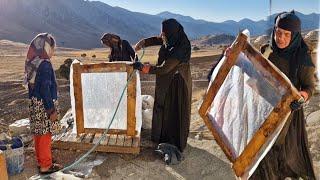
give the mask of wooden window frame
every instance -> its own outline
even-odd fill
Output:
[[[134,71],[133,67],[128,63],[113,62],[111,63],[106,62],[106,63],[81,64],[79,63],[73,64],[73,81],[75,102],[76,120],[77,134],[86,133],[96,133],[100,132],[101,133],[105,131],[105,129],[89,128],[84,128],[84,123],[83,100],[82,94],[81,73],[97,73],[120,72],[127,72],[127,81],[130,77],[130,76]],[[127,91],[127,130],[115,129],[109,129],[107,134],[125,134],[128,136],[134,136],[137,134],[136,127],[136,85],[137,77],[133,74],[132,78],[128,84]]]
[[[247,40],[247,36],[240,32],[236,39],[231,46],[229,55],[222,64],[215,78],[211,84],[205,96],[202,104],[199,110],[199,113],[208,128],[212,133],[216,141],[232,164],[235,174],[239,177],[243,176],[255,162],[263,150],[263,146],[271,136],[271,135],[282,122],[288,120],[286,118],[291,111],[290,104],[293,100],[298,100],[302,98],[297,90],[285,75],[250,44]],[[287,92],[269,115],[259,129],[254,135],[242,152],[238,157],[233,157],[231,149],[228,145],[218,133],[218,132],[214,127],[208,115],[212,103],[221,86],[231,69],[235,64],[240,51],[244,53],[252,63],[254,67],[258,70],[263,67],[264,68],[286,88]]]

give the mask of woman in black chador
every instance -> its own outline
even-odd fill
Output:
[[[192,84],[190,66],[191,45],[187,37],[181,24],[174,19],[167,19],[162,22],[162,28],[161,37],[152,37],[139,41],[136,45],[135,49],[136,51],[144,47],[156,45],[161,45],[158,55],[158,61],[156,66],[152,66],[147,64],[142,65],[139,61],[134,64],[135,68],[140,70],[144,73],[156,74],[155,102],[154,104],[152,124],[152,141],[159,143],[167,143],[175,146],[182,152],[186,147],[189,130],[190,121]]]
[[[261,162],[251,178],[252,179],[268,179],[272,180],[277,179],[284,179],[287,177],[309,179],[315,179],[314,169],[313,171],[312,161],[308,147],[306,128],[302,104],[294,100],[291,104],[292,112],[288,119],[287,123],[280,134],[276,142],[272,148]],[[312,95],[315,85],[314,73],[315,68],[308,53],[308,48],[301,36],[301,23],[299,18],[292,12],[285,12],[278,15],[275,19],[275,24],[271,39],[271,43],[262,47],[261,51],[265,57],[266,57],[286,75],[298,90],[305,101],[309,100]]]
[[[109,33],[105,33],[101,38],[101,43],[107,46],[108,47],[110,47],[111,52],[109,56],[108,57],[110,62],[117,61],[133,61],[135,57],[135,53],[133,49],[127,40],[124,40],[122,39],[117,35]]]

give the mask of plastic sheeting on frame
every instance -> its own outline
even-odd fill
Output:
[[[105,129],[109,126],[122,92],[126,85],[128,76],[127,72],[104,72],[100,73],[81,73],[82,94],[83,100],[84,128],[88,128]],[[121,100],[119,108],[114,120],[111,125],[109,129],[118,129],[127,130],[127,90],[125,90],[122,100]],[[136,83],[136,106],[135,110],[136,118],[136,130],[139,134],[141,130],[142,122],[142,109],[141,86],[139,73],[135,72],[134,76],[138,77],[137,78]],[[70,93],[71,99],[72,113],[76,119],[75,103],[73,81],[73,69],[71,65],[70,76]],[[73,130],[74,134],[76,131],[76,123]],[[74,60],[73,64],[78,62]]]
[[[236,60],[236,64],[231,69],[222,85],[216,95],[209,110],[208,115],[210,120],[224,142],[232,151],[232,155],[235,159],[239,156],[276,105],[281,101],[282,97],[286,92],[285,87],[281,86],[272,76],[271,74],[264,70],[257,71],[250,60],[241,52]],[[219,63],[213,73],[211,83],[217,75],[217,73],[222,63],[226,60],[224,56]]]

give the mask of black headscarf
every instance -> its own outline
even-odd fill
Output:
[[[285,12],[281,13],[275,17],[275,25],[271,37],[271,45],[273,52],[277,54],[280,57],[289,61],[289,78],[294,85],[297,85],[297,74],[301,65],[308,66],[314,66],[311,59],[310,55],[308,53],[308,47],[304,41],[301,34],[301,23],[299,18],[295,15],[294,10],[290,12]],[[278,48],[278,47],[274,39],[275,31],[277,27],[291,32],[291,39],[290,43],[286,48],[282,49]]]
[[[132,61],[132,60],[134,57],[135,53],[128,41],[124,40],[123,40],[117,35],[109,33],[105,33],[101,38],[102,45],[103,44],[109,47],[110,47],[111,51],[110,55],[108,57],[110,62],[115,61]]]
[[[166,43],[164,40],[163,44],[160,49],[159,54],[158,64],[160,64],[165,60],[169,58],[173,58],[177,59],[181,62],[189,62],[191,54],[191,47],[190,42],[187,37],[181,24],[174,19],[167,19],[162,22],[162,31],[165,35],[167,40]]]

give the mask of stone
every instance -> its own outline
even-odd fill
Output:
[[[65,114],[61,120],[60,121],[62,129],[62,131],[66,132],[68,129],[72,129],[74,122],[74,118],[72,112],[72,111],[70,108]]]
[[[150,95],[142,95],[142,109],[144,110],[149,109],[153,109],[154,102],[154,98]]]
[[[70,174],[66,174],[62,172],[57,172],[49,176],[52,178],[58,180],[62,180],[66,179],[71,180],[79,180],[83,178],[80,178],[73,176],[75,175]]]
[[[146,110],[142,110],[142,128],[145,129],[151,129],[152,127],[152,122],[153,110],[151,109],[144,109]]]
[[[18,136],[22,134],[30,134],[30,122],[28,118],[24,119],[21,119],[14,122],[13,124],[9,125],[9,131],[11,136]]]
[[[254,40],[254,42],[253,43],[256,48],[259,49],[260,49],[261,46],[269,42],[267,41],[271,39],[270,38],[268,35],[262,35],[258,37]]]
[[[25,146],[29,145],[33,140],[33,135],[31,134],[22,134],[18,136],[21,138],[21,139],[24,145]]]
[[[4,133],[1,133],[0,136],[0,141],[3,140],[11,140],[11,138],[8,134]]]
[[[306,121],[309,126],[320,125],[320,110],[313,112],[307,116]]]

